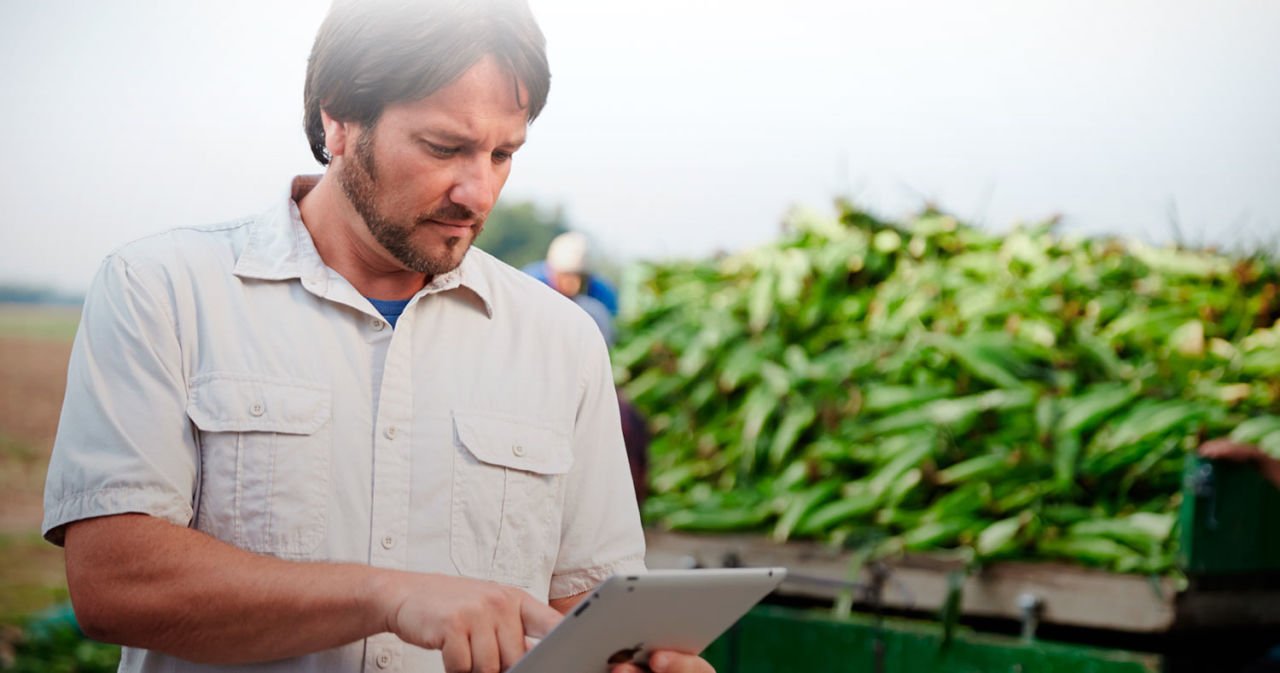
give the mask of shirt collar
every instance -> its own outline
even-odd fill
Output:
[[[319,181],[320,175],[304,175],[293,178],[287,196],[255,218],[245,247],[237,261],[234,272],[238,277],[265,280],[282,280],[301,279],[308,282],[325,283],[333,272],[324,264],[302,219],[297,204]],[[484,253],[473,246],[456,269],[433,278],[418,294],[423,295],[449,291],[461,288],[471,291],[489,318],[493,316],[492,294],[483,266]]]
[[[265,280],[314,279],[326,275],[324,264],[299,214],[297,203],[318,181],[318,176],[298,176],[292,181],[289,193],[255,218],[251,226],[248,240],[233,269],[236,276]]]
[[[485,254],[473,245],[468,251],[459,266],[453,270],[435,277],[418,294],[427,295],[457,289],[468,291],[479,302],[479,306],[489,318],[493,318],[492,294],[488,280],[483,268],[483,258]]]

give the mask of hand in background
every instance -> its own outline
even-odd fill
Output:
[[[1254,464],[1264,477],[1276,487],[1280,489],[1280,460],[1273,458],[1254,445],[1236,442],[1225,438],[1218,438],[1205,443],[1199,448],[1198,453],[1204,458]]]

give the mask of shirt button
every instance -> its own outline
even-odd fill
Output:
[[[384,431],[384,436],[390,440],[394,440],[396,436],[397,431],[395,426],[388,426]]]
[[[376,331],[381,331],[386,328],[386,323],[382,320],[374,318],[371,322],[372,328]]]
[[[376,657],[375,661],[378,668],[386,668],[390,666],[392,661],[392,657],[389,653],[384,651],[379,653]]]
[[[392,535],[387,535],[382,538],[381,543],[384,548],[390,550],[395,544],[395,539]]]
[[[255,402],[251,405],[249,410],[251,414],[256,417],[264,415],[265,409],[264,404]]]
[[[517,444],[512,446],[512,450],[513,454],[518,457],[521,457],[525,455],[525,450],[523,446]]]

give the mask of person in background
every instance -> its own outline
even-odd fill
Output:
[[[616,330],[614,324],[614,316],[601,301],[583,294],[567,297],[580,307],[589,315],[600,331],[607,345],[612,348],[616,340]]]
[[[181,228],[126,244],[106,258],[87,296],[69,367],[66,395],[46,483],[43,535],[65,548],[67,580],[76,618],[89,637],[123,645],[121,672],[492,672],[507,669],[608,575],[643,572],[644,539],[636,502],[625,489],[628,471],[606,344],[586,316],[546,287],[473,246],[548,93],[550,77],[542,34],[524,0],[341,0],[334,3],[314,42],[304,87],[304,129],[324,175],[294,177],[264,213],[214,226]],[[711,665],[694,655],[662,650],[649,659],[656,673],[710,673]],[[253,147],[237,149],[253,162]]]
[[[559,235],[550,243],[545,260],[525,267],[524,271],[570,298],[585,296],[600,302],[612,317],[618,314],[618,302],[615,290],[608,282],[591,271],[590,246],[587,238],[583,233],[570,231]]]

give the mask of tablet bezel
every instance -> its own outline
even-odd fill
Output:
[[[626,661],[644,664],[652,651],[666,649],[698,654],[729,628],[745,613],[780,584],[786,573],[786,568],[752,568],[680,570],[655,570],[640,574],[614,575],[594,590],[565,616],[564,620],[510,669],[510,673],[606,673],[612,665]]]

